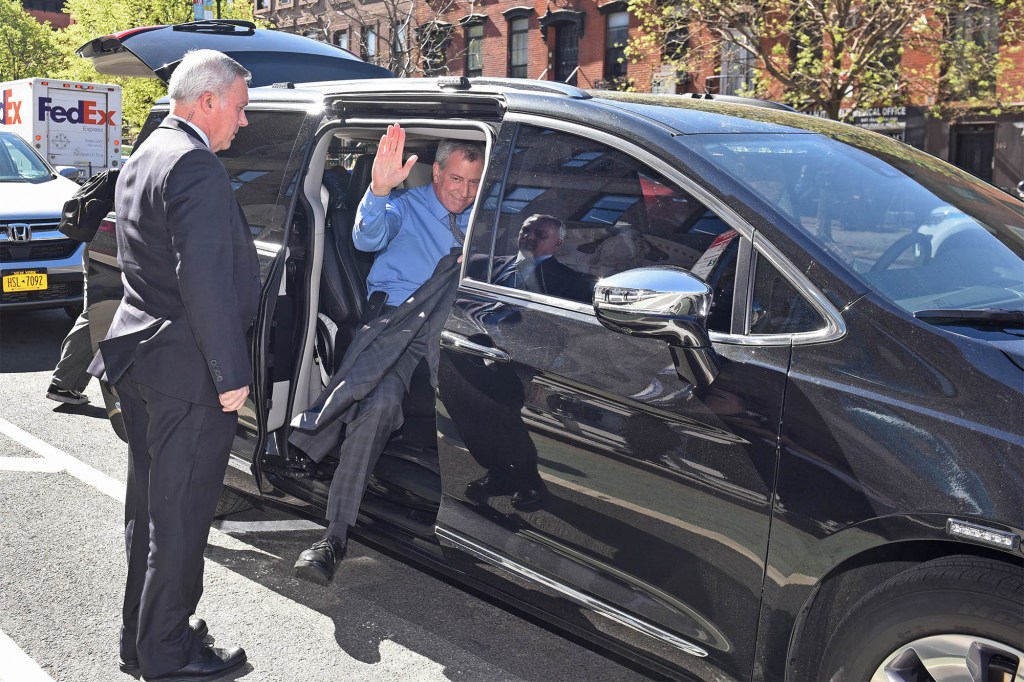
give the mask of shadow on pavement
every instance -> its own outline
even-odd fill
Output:
[[[581,657],[596,655],[580,647],[578,656],[566,653],[573,643],[553,641],[556,646],[546,652],[537,650],[537,627],[510,613],[495,620],[492,606],[463,591],[404,564],[383,556],[357,542],[350,542],[348,555],[339,567],[332,584],[324,588],[297,579],[292,572],[292,562],[300,552],[322,536],[317,531],[282,534],[247,534],[238,538],[261,551],[232,550],[214,545],[207,546],[206,557],[279,593],[286,598],[333,619],[336,642],[346,654],[365,664],[379,663],[381,645],[385,640],[397,643],[443,666],[448,679],[466,680],[466,657],[472,657],[501,671],[491,670],[492,674],[542,682],[567,679],[645,679],[641,674],[621,668],[610,660],[599,659],[587,672],[580,669]],[[433,633],[433,637],[423,638],[423,632]],[[453,657],[451,648],[461,650]]]
[[[65,336],[71,328],[73,321],[61,310],[43,310],[41,311],[9,311],[0,313],[0,373],[18,373],[48,371],[53,369],[60,357],[60,348]]]
[[[101,419],[108,419],[108,414],[104,407],[92,403],[79,405],[73,405],[62,403],[54,403],[54,407],[52,411],[59,414],[72,414]]]

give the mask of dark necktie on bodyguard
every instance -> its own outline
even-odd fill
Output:
[[[450,212],[448,215],[449,227],[452,234],[456,242],[460,246],[462,246],[464,242],[464,237],[457,224],[457,218],[456,214]]]

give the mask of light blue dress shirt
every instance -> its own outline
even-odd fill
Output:
[[[354,245],[358,250],[377,253],[367,279],[368,294],[383,290],[388,296],[387,304],[396,306],[402,303],[429,278],[439,260],[458,245],[450,230],[448,212],[438,199],[431,184],[393,192],[387,197],[377,197],[368,188],[357,209],[353,238]],[[458,227],[465,235],[471,210],[471,206],[456,218]]]

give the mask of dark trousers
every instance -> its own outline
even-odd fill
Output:
[[[328,498],[327,519],[332,522],[341,522],[351,526],[355,524],[361,500],[375,466],[392,432],[403,424],[402,402],[411,380],[411,373],[400,366],[387,374],[369,394],[358,403],[356,417],[347,424],[344,438],[339,453],[339,464],[333,476]],[[387,305],[385,292],[376,292],[369,298],[361,323],[367,324],[380,315],[393,311],[397,306]]]
[[[358,403],[356,417],[346,425],[346,434],[339,451],[339,463],[331,482],[328,499],[327,518],[333,522],[342,522],[350,526],[355,525],[361,500],[376,464],[392,432],[403,423],[402,402],[409,383],[409,378],[396,371],[390,371],[369,394]]]
[[[186,665],[202,646],[187,625],[201,596],[205,545],[221,489],[238,415],[216,408],[194,404],[164,395],[134,381],[131,368],[116,384],[129,441],[129,463],[125,507],[125,535],[128,570],[123,608],[120,650],[122,660],[137,658],[143,675],[154,676],[172,672]]]

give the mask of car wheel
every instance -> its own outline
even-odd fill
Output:
[[[248,498],[233,491],[227,488],[223,488],[215,512],[215,518],[221,518],[226,516],[253,508],[253,504]]]
[[[844,618],[828,643],[819,679],[837,682],[869,680],[873,682],[980,680],[1024,681],[1024,566],[964,556],[933,560],[898,574],[862,598]]]

